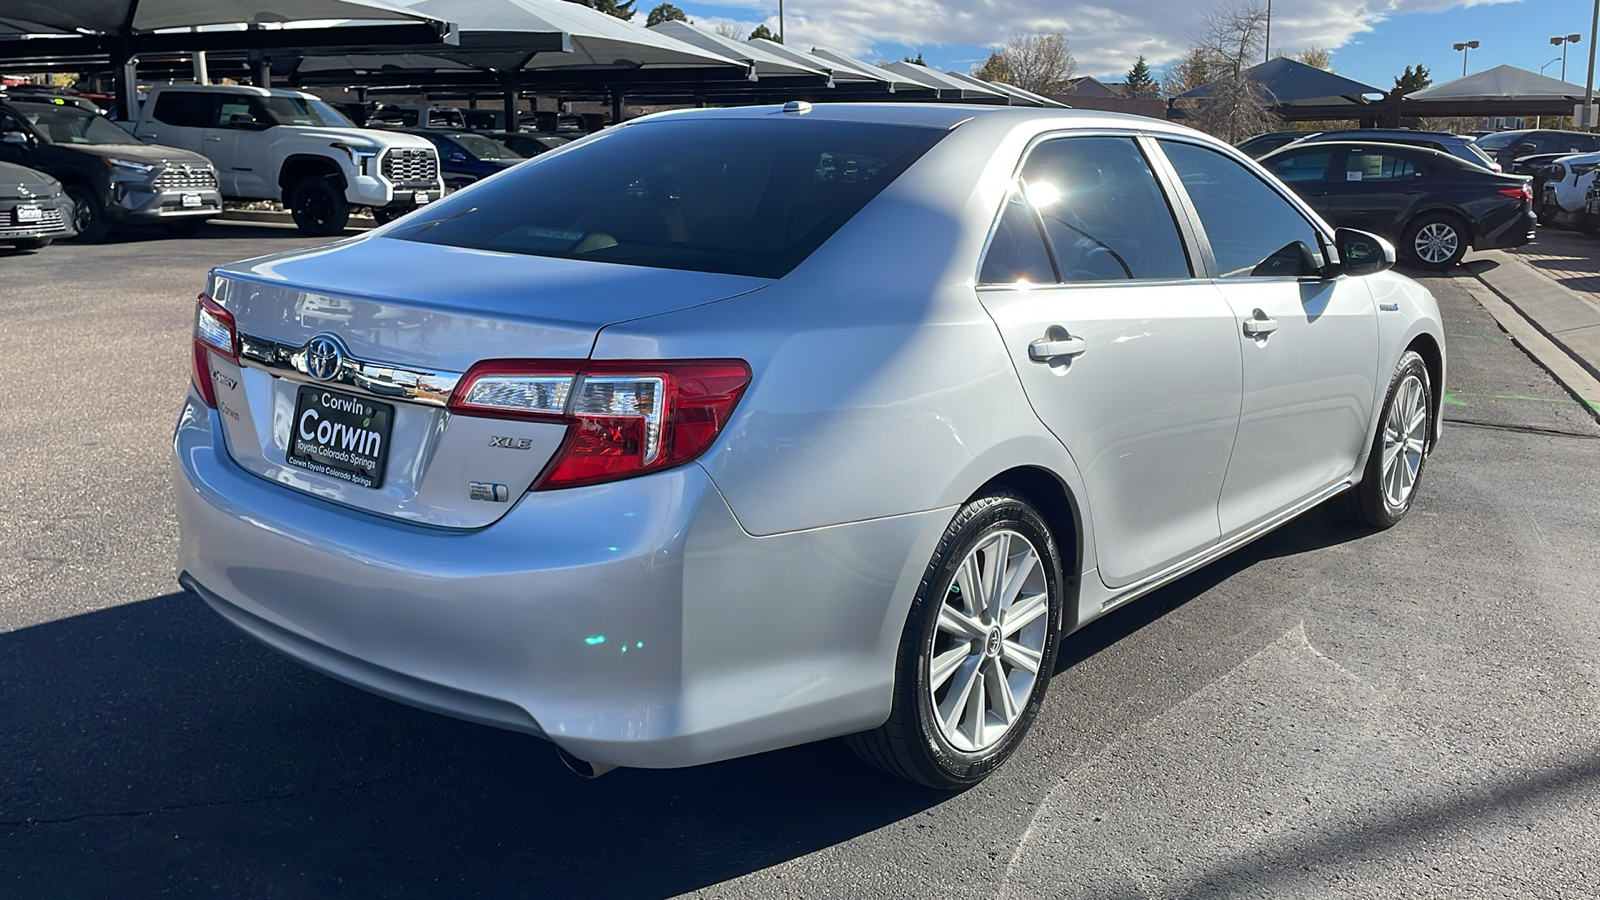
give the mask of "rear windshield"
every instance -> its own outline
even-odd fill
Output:
[[[1525,132],[1502,132],[1478,138],[1475,142],[1476,146],[1493,150],[1500,150],[1510,145],[1513,141],[1522,136]]]
[[[947,132],[943,129],[774,117],[770,119],[700,120],[672,119],[623,127],[565,152],[546,155],[501,175],[488,185],[419,210],[387,236],[414,241],[532,255],[775,278],[793,269]]]

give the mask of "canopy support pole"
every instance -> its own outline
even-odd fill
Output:
[[[119,119],[125,122],[130,121],[134,118],[137,99],[137,58],[130,53],[126,44],[118,42],[112,49],[110,54],[114,78],[116,82],[116,106]]]
[[[612,125],[618,125],[622,124],[623,109],[623,94],[620,87],[614,85],[609,89],[612,109]]]
[[[504,100],[504,130],[514,132],[518,130],[519,98],[520,88],[518,75],[514,72],[503,75]]]

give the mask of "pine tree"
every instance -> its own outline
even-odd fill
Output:
[[[1153,98],[1159,96],[1159,85],[1155,80],[1144,56],[1140,54],[1126,75],[1127,95],[1134,98]]]
[[[927,67],[920,50],[914,58],[908,55],[903,55],[903,61],[910,64]]]
[[[781,39],[776,35],[763,23],[758,25],[750,34],[749,39],[752,40],[760,38],[779,43],[782,43]]]
[[[1431,76],[1427,68],[1420,63],[1414,67],[1408,65],[1401,75],[1394,78],[1394,91],[1402,95],[1409,94],[1423,89],[1431,85]]]
[[[667,21],[689,21],[683,10],[671,3],[665,2],[652,9],[648,14],[646,23],[647,27],[652,27]]]
[[[635,13],[634,6],[636,0],[625,0],[621,3],[616,0],[568,0],[573,2],[596,10],[626,21],[631,21]]]

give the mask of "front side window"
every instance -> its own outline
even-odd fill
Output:
[[[1216,150],[1181,141],[1161,140],[1160,144],[1178,174],[1198,214],[1209,241],[1221,278],[1313,275],[1325,263],[1319,232],[1288,200],[1240,162]],[[1306,260],[1305,264],[1286,269],[1283,260]],[[1293,245],[1297,242],[1303,244],[1307,252],[1303,257]]]
[[[517,254],[778,278],[799,264],[948,132],[944,129],[786,117],[753,119],[668,119],[617,128],[570,152],[550,155],[506,172],[484,188],[459,194],[413,213],[387,237]]]
[[[345,128],[354,127],[350,120],[326,102],[316,98],[267,96],[254,98],[259,105],[257,115],[265,115],[265,123],[289,126],[309,126]]]
[[[1192,274],[1175,219],[1147,161],[1132,137],[1067,137],[1044,142],[1031,153],[1022,173],[1027,198],[1041,215],[1062,282],[1187,278]]]
[[[1413,163],[1404,158],[1379,152],[1354,150],[1347,155],[1345,180],[1350,182],[1369,181],[1388,181],[1415,178],[1419,173]]]
[[[1301,151],[1296,153],[1273,157],[1268,166],[1269,170],[1282,181],[1289,184],[1302,183],[1315,183],[1324,181],[1333,155],[1332,151]]]

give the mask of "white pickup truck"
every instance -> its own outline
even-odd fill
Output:
[[[380,224],[441,197],[444,190],[437,149],[425,138],[402,133],[358,128],[329,104],[310,94],[289,90],[243,86],[174,84],[153,87],[136,118],[132,131],[141,138],[198,152],[209,158],[217,169],[222,195],[229,199],[279,200],[290,210],[300,231],[313,235],[336,235],[346,226],[352,207],[370,207]]]

